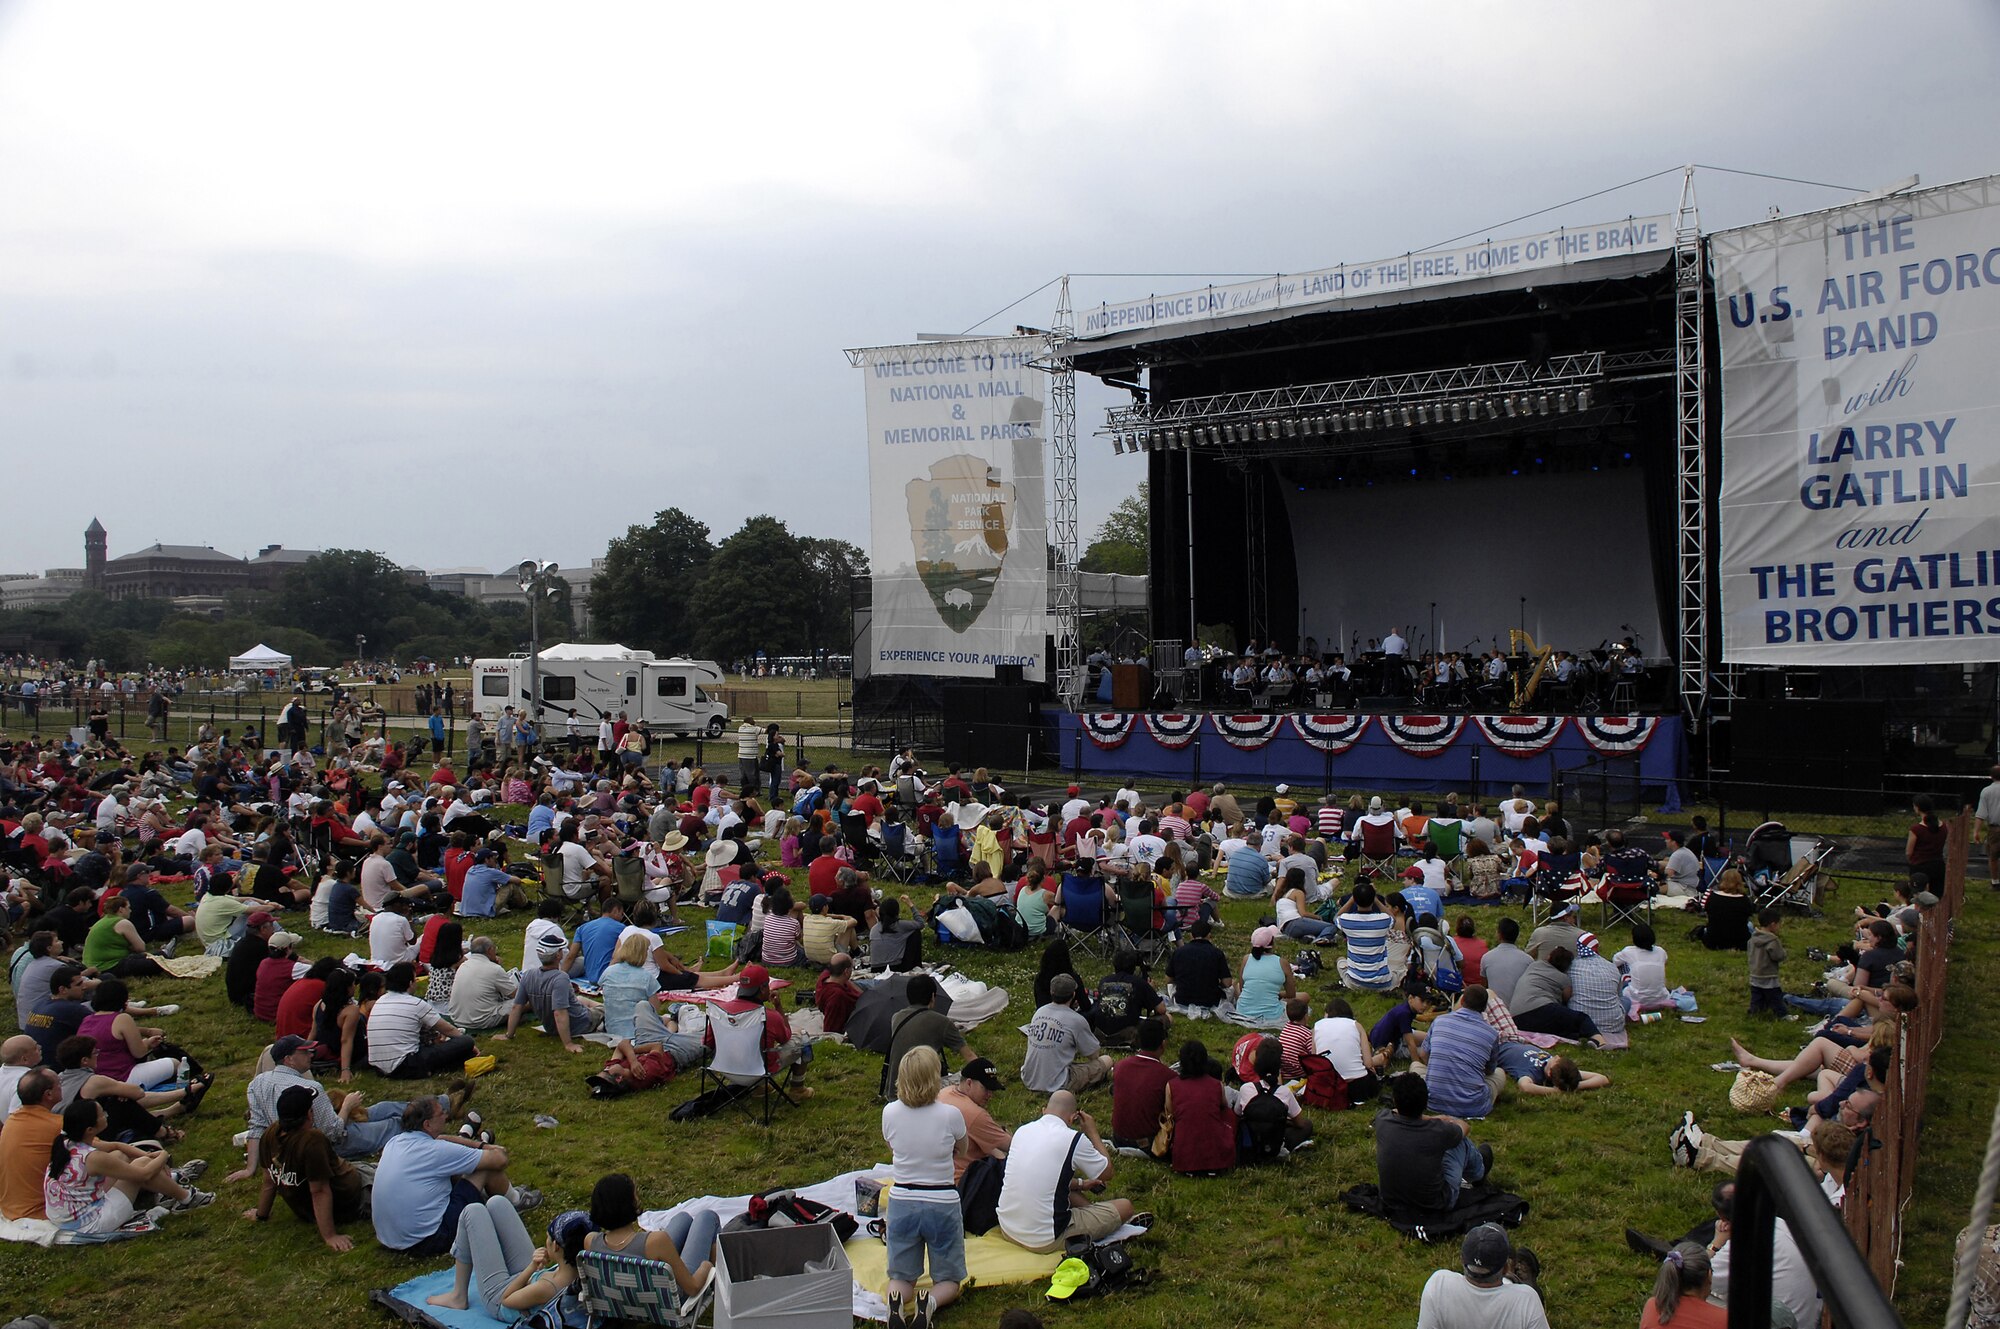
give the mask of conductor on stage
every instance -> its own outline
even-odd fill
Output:
[[[1400,659],[1406,656],[1408,648],[1406,640],[1397,629],[1392,628],[1381,642],[1381,650],[1383,655]]]

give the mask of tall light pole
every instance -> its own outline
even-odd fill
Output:
[[[530,613],[531,641],[528,676],[529,714],[539,733],[541,718],[541,697],[539,685],[539,601],[544,594],[554,597],[555,589],[550,583],[557,571],[557,564],[547,561],[524,560],[517,569],[519,587],[525,595]]]

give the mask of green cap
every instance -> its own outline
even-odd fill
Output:
[[[1069,1299],[1089,1283],[1091,1276],[1090,1268],[1083,1260],[1076,1258],[1065,1258],[1054,1271],[1047,1295],[1050,1299]]]

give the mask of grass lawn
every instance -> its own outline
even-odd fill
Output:
[[[1509,1100],[1474,1134],[1497,1150],[1496,1181],[1529,1197],[1534,1209],[1516,1237],[1541,1255],[1548,1312],[1555,1324],[1635,1324],[1654,1272],[1621,1241],[1624,1226],[1677,1234],[1701,1215],[1712,1178],[1670,1167],[1665,1135],[1685,1107],[1722,1135],[1752,1134],[1773,1123],[1735,1114],[1726,1103],[1731,1077],[1707,1070],[1737,1033],[1763,1054],[1789,1053],[1804,1026],[1748,1018],[1741,954],[1710,954],[1687,940],[1678,915],[1661,915],[1671,979],[1699,993],[1707,1023],[1637,1026],[1630,1052],[1580,1054],[1582,1065],[1611,1075],[1612,1089],[1571,1099]],[[1455,1263],[1455,1248],[1429,1248],[1343,1209],[1338,1192],[1374,1175],[1369,1113],[1315,1114],[1320,1146],[1286,1164],[1199,1181],[1121,1159],[1113,1189],[1160,1219],[1136,1252],[1160,1280],[1140,1293],[1050,1310],[1051,1324],[1159,1326],[1210,1323],[1410,1324],[1429,1271]],[[475,1104],[515,1156],[514,1177],[548,1194],[538,1220],[582,1203],[602,1172],[630,1171],[650,1208],[691,1196],[805,1183],[886,1158],[873,1098],[879,1059],[827,1043],[814,1063],[815,1098],[767,1132],[735,1116],[676,1126],[666,1113],[694,1091],[691,1076],[655,1092],[593,1103],[581,1084],[598,1051],[571,1057],[551,1038],[529,1034],[493,1045],[501,1067],[479,1081]],[[249,1182],[224,1187],[214,1207],[168,1219],[160,1233],[108,1248],[0,1248],[0,1313],[46,1312],[66,1325],[108,1326],[136,1306],[152,1321],[191,1326],[384,1324],[365,1292],[429,1268],[381,1251],[360,1227],[354,1252],[336,1256],[281,1205],[265,1226],[241,1217],[257,1192]],[[1953,1027],[1940,1063],[1901,1301],[1910,1324],[1938,1322],[1947,1292],[1949,1241],[1964,1220],[1999,1072],[1977,1038],[1985,993],[1973,980],[1995,956],[2000,904],[1976,881],[1955,949]],[[219,975],[198,984],[156,978],[134,984],[143,1000],[183,1004],[164,1024],[220,1074],[181,1154],[211,1159],[210,1187],[237,1163],[228,1138],[242,1126],[242,1093],[265,1030],[225,1004]],[[1036,949],[1011,954],[951,948],[944,959],[1014,994],[1008,1012],[969,1035],[1012,1079],[1022,1057]],[[1042,1305],[1042,1287],[975,1288],[951,1321],[990,1325],[1008,1305]],[[1792,919],[1785,928],[1795,988],[1814,977],[1805,946],[1837,944],[1843,923]],[[1223,947],[1239,960],[1259,906],[1229,904]],[[1220,1052],[1243,1031],[1211,1022],[1177,1027],[1172,1044],[1193,1036]],[[1002,1121],[1024,1121],[1038,1109],[1034,1097],[1011,1082],[994,1104]],[[508,963],[519,962],[524,915],[491,926]],[[363,1075],[356,1085],[374,1099],[410,1090]],[[307,954],[345,953],[353,942],[312,936]],[[1362,995],[1353,1001],[1365,1021],[1382,1014],[1388,999]],[[1335,990],[1329,974],[1304,986],[1316,1005]],[[1108,1125],[1109,1091],[1096,1091],[1085,1102]],[[700,945],[691,932],[670,940],[690,958]],[[1499,911],[1474,910],[1489,941]],[[1606,953],[1626,943],[1626,928],[1607,932]],[[1852,884],[1835,905],[1845,913],[1862,892]],[[553,1131],[531,1125],[537,1111],[560,1118]]]

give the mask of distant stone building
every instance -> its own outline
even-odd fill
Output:
[[[232,591],[251,589],[250,566],[242,559],[221,552],[210,546],[155,544],[106,562],[102,576],[102,591],[112,599],[148,599],[219,598]]]
[[[253,590],[272,592],[282,589],[284,578],[292,570],[319,556],[322,551],[290,550],[276,543],[263,548],[258,555],[249,560],[250,586]]]
[[[42,577],[24,576],[10,576],[0,581],[0,608],[11,610],[58,604],[66,601],[86,586],[86,568],[51,568]]]

